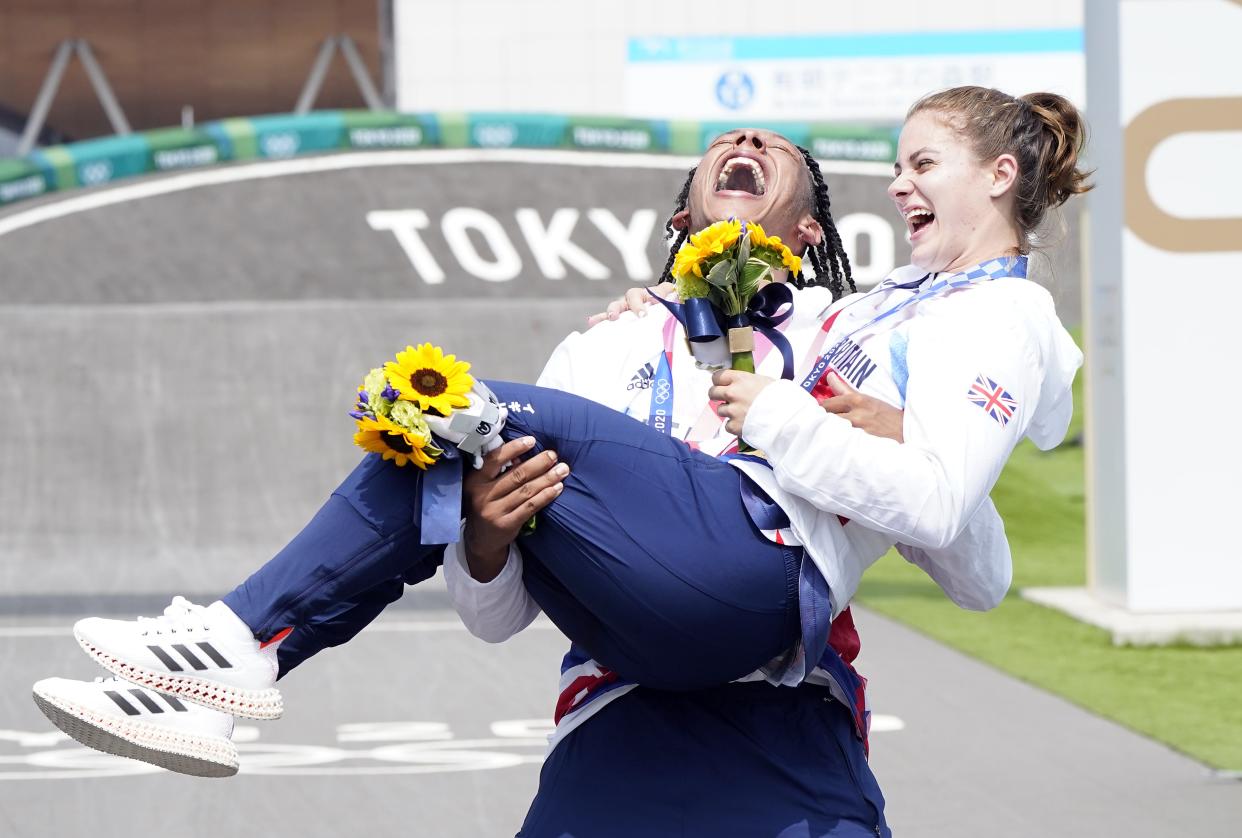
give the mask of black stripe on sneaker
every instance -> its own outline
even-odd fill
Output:
[[[172,644],[171,648],[175,650],[196,670],[204,670],[208,667],[184,645],[180,644]]]
[[[178,672],[183,671],[183,667],[165,651],[158,646],[147,646],[148,650],[152,652],[170,671]]]
[[[203,651],[221,668],[231,668],[230,662],[221,655],[210,643],[204,642],[199,642],[195,645]]]
[[[141,689],[132,688],[127,691],[137,699],[152,713],[160,713],[164,712],[163,708],[158,705],[154,700]]]
[[[155,694],[159,696],[176,712],[187,712],[187,708],[175,696],[166,693],[156,692]]]
[[[128,715],[139,715],[140,711],[134,707],[128,702],[117,692],[105,689],[104,693],[121,709]]]

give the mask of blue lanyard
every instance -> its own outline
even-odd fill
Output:
[[[809,392],[814,389],[839,347],[856,334],[894,315],[908,307],[933,296],[970,285],[1007,277],[1023,278],[1027,276],[1028,256],[1021,255],[1016,257],[1006,257],[989,260],[969,269],[937,279],[917,294],[902,301],[877,315],[866,323],[853,329],[835,342],[818,360],[811,371],[802,383],[802,387]],[[926,280],[925,276],[916,282],[899,285],[882,285],[869,294],[856,301],[852,305],[878,293],[917,286]]]
[[[669,352],[661,351],[651,389],[648,425],[666,435],[670,435],[672,431],[673,383],[669,361]]]

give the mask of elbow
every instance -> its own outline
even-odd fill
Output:
[[[993,609],[1003,602],[1007,589],[974,592],[953,598],[956,605],[963,609],[978,612],[985,612]]]
[[[997,579],[951,597],[958,606],[966,610],[981,612],[989,611],[1000,605],[1004,600],[1011,585],[1012,569],[1007,562],[1002,573]]]
[[[507,631],[502,628],[494,627],[475,627],[467,626],[471,634],[477,638],[489,644],[497,645],[504,642],[512,636],[512,632]]]

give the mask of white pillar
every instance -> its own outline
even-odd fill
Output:
[[[1096,188],[1089,196],[1089,256],[1086,293],[1089,600],[1113,616],[1111,626],[1118,642],[1188,639],[1205,642],[1242,637],[1242,548],[1233,527],[1242,524],[1242,241],[1242,174],[1237,162],[1242,146],[1242,79],[1238,57],[1242,36],[1242,3],[1237,0],[1108,0],[1085,4],[1088,114]],[[1162,639],[1149,629],[1157,624],[1167,627]]]

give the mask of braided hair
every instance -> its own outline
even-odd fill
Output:
[[[823,285],[831,291],[834,300],[858,290],[852,278],[852,271],[839,234],[832,217],[828,190],[818,163],[807,148],[797,146],[810,175],[813,200],[813,216],[824,232],[820,244],[809,247],[807,253],[815,270],[815,280],[809,284],[800,276],[796,278],[795,287],[803,287],[808,284]]]
[[[827,188],[818,164],[808,150],[799,146],[798,150],[802,155],[810,177],[808,187],[812,197],[813,209],[812,215],[823,231],[823,238],[820,244],[808,247],[807,254],[815,270],[815,277],[809,280],[801,273],[791,277],[789,283],[798,288],[816,285],[827,287],[835,300],[856,291],[849,262],[831,214]],[[677,197],[675,207],[665,225],[665,237],[670,243],[670,253],[660,277],[662,281],[671,279],[671,271],[678,250],[688,237],[689,230],[674,231],[673,217],[687,208],[688,197],[697,167],[690,169]]]
[[[686,209],[688,197],[694,176],[697,170],[697,166],[690,169],[677,197],[675,206],[672,213],[665,223],[665,239],[670,242],[670,250],[668,258],[660,276],[660,281],[672,280],[671,271],[675,261],[677,252],[688,237],[689,233],[688,229],[684,229],[677,233],[673,229],[673,218],[679,213]]]

